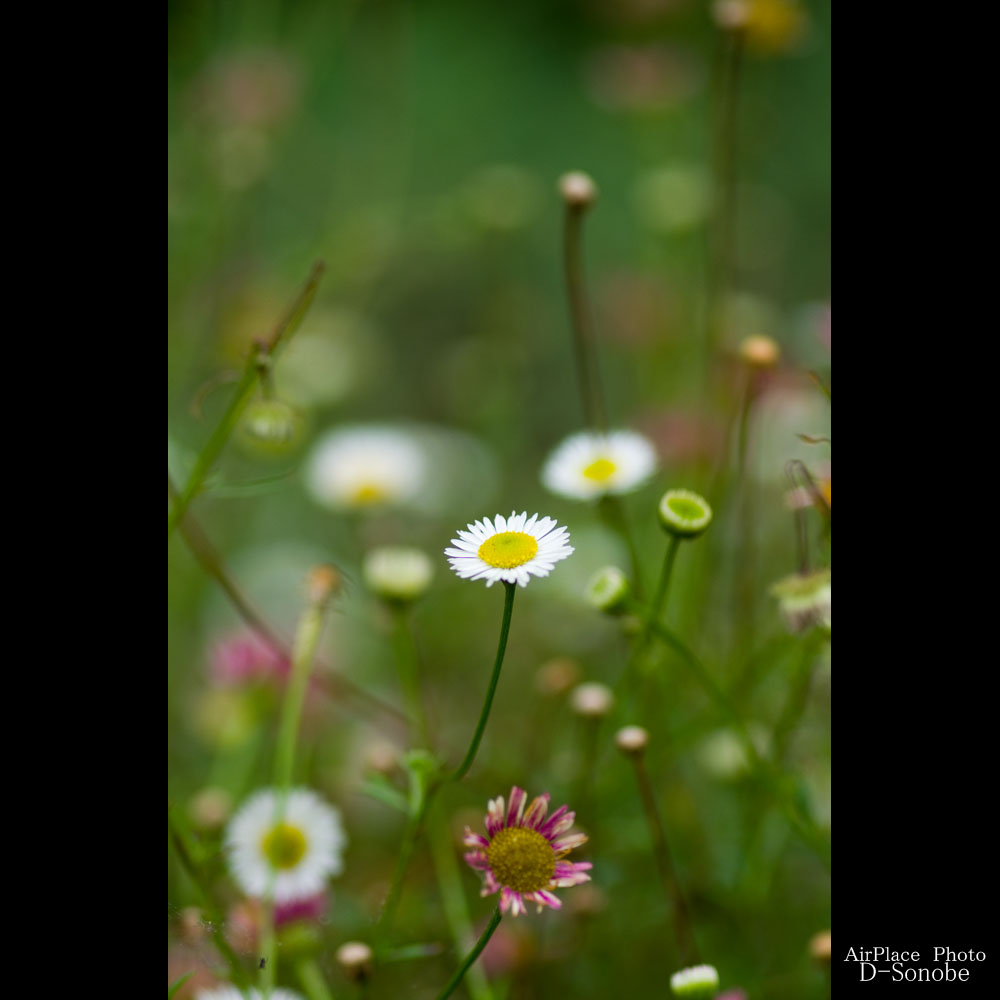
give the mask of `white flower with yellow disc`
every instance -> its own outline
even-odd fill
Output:
[[[526,586],[532,576],[545,577],[554,567],[555,563],[570,556],[575,549],[568,545],[569,535],[567,530],[550,517],[539,518],[537,513],[529,518],[525,512],[519,515],[513,512],[509,518],[497,515],[492,522],[488,517],[467,526],[468,531],[457,530],[458,538],[451,539],[453,546],[444,550],[454,571],[464,579],[484,579],[488,588],[498,581]]]
[[[308,789],[292,789],[288,793],[282,810],[278,792],[272,788],[256,792],[230,821],[225,838],[230,869],[236,881],[247,895],[257,897],[272,897],[277,904],[312,896],[323,890],[329,877],[340,874],[343,868],[342,853],[347,843],[339,811]]]
[[[637,489],[653,474],[657,465],[657,453],[651,442],[640,434],[622,429],[601,434],[588,432],[577,433],[564,440],[550,455],[543,468],[541,477],[544,486],[553,493],[567,498],[584,500],[596,498],[608,494],[622,494]]]
[[[314,499],[322,505],[336,509],[353,509],[383,506],[404,505],[415,498],[424,483],[426,462],[423,451],[411,434],[389,427],[367,426],[340,429],[327,434],[316,443],[309,458],[307,473],[307,487]]]

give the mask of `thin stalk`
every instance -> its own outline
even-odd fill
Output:
[[[317,963],[314,958],[302,958],[296,964],[295,968],[297,976],[309,1000],[335,1000]]]
[[[619,534],[626,546],[629,555],[634,592],[639,599],[643,599],[644,587],[640,561],[635,540],[629,526],[624,504],[621,498],[615,495],[605,495],[599,502],[599,509],[608,524]]]
[[[315,652],[325,619],[327,602],[325,597],[319,601],[312,601],[303,613],[297,631],[292,653],[291,673],[283,704],[275,760],[275,780],[281,796],[285,797],[291,785],[297,736],[308,683]]]
[[[168,808],[168,831],[171,842],[184,870],[191,880],[202,899],[208,914],[207,924],[216,947],[229,965],[235,984],[243,989],[248,988],[250,983],[249,976],[226,939],[223,930],[223,908],[218,905],[208,882],[203,876],[186,843],[182,832]]]
[[[445,915],[456,949],[460,953],[470,949],[474,941],[474,933],[449,829],[439,810],[435,809],[430,814],[430,844],[432,857],[442,898]],[[493,994],[484,971],[480,966],[473,966],[467,970],[467,987],[472,1000],[492,1000]]]
[[[487,722],[499,679],[504,657],[509,632],[513,606],[517,585],[505,582],[505,601],[496,657],[492,673],[481,713],[468,750],[461,764],[450,776],[450,780],[457,781],[461,780],[472,766]]]
[[[459,968],[439,994],[436,1000],[444,1000],[451,995],[461,982],[467,971],[476,960],[485,947],[494,932],[500,923],[502,915],[499,906],[495,910],[488,925],[474,947],[467,956]]]
[[[179,524],[180,532],[189,549],[206,574],[216,581],[237,613],[246,625],[277,652],[287,659],[291,659],[291,650],[288,644],[264,618],[252,607],[239,587],[228,573],[214,547],[193,515],[188,510]],[[345,678],[326,676],[322,677],[322,683],[332,698],[351,698],[400,722],[406,722],[406,716],[398,709]],[[168,493],[176,498],[177,490],[168,475]]]
[[[418,655],[407,607],[393,610],[394,625],[393,632],[393,645],[401,682],[408,704],[409,713],[416,726],[420,746],[427,748],[430,744],[428,728],[420,690]]]
[[[683,965],[688,967],[698,962],[698,953],[691,926],[691,920],[688,908],[672,858],[665,830],[657,805],[643,754],[629,754],[634,764],[639,791],[650,832],[654,855],[668,902],[674,913],[674,925],[680,957]]]
[[[266,371],[279,349],[296,330],[314,298],[325,264],[317,261],[306,284],[272,334],[265,340],[257,342],[245,365],[237,387],[228,407],[199,454],[184,486],[174,501],[168,514],[168,538],[171,536],[219,455],[252,395],[261,372]]]
[[[730,717],[737,728],[742,739],[753,770],[765,784],[771,794],[781,805],[787,819],[806,844],[818,854],[826,866],[830,867],[830,847],[828,837],[817,826],[815,820],[799,801],[785,774],[773,763],[765,759],[758,753],[741,715],[691,650],[670,630],[657,623],[653,628],[653,634],[675,650],[713,698]]]
[[[292,651],[291,674],[284,697],[275,754],[274,771],[277,796],[276,825],[282,823],[293,776],[295,751],[304,702],[315,651],[323,626],[331,592],[330,586],[320,576],[321,570],[310,581],[311,592],[309,602],[300,619]],[[277,871],[272,869],[268,890],[265,894],[263,924],[261,935],[264,964],[261,970],[261,988],[266,998],[275,981],[277,960],[277,945],[274,924],[274,907],[273,886]]]
[[[652,631],[661,616],[668,592],[674,564],[681,539],[676,535],[671,534],[653,601],[649,606],[638,645],[643,649],[647,646]]]
[[[445,783],[461,781],[472,766],[487,722],[501,671],[509,632],[516,585],[505,582],[505,601],[496,657],[484,703],[477,726],[463,761],[456,770],[432,782],[426,790],[418,806],[409,815],[386,900],[379,917],[376,932],[377,947],[380,947],[391,924],[400,895],[404,878],[408,867],[426,815],[436,793]]]
[[[607,418],[593,343],[594,339],[590,311],[586,296],[581,255],[582,218],[587,206],[567,204],[564,229],[564,253],[565,273],[569,302],[577,378],[586,421],[591,430],[602,431],[607,430]]]

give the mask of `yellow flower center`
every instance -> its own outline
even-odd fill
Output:
[[[583,476],[597,482],[606,482],[615,472],[617,467],[613,462],[605,458],[598,458],[583,469]]]
[[[301,830],[294,826],[283,823],[274,828],[262,838],[261,846],[264,854],[274,867],[280,869],[289,869],[294,867],[300,862],[306,851],[307,845],[306,837]]]
[[[493,836],[487,852],[488,860],[496,880],[502,885],[521,893],[529,893],[548,888],[555,872],[556,854],[548,840],[534,829],[511,827],[501,830]]]
[[[478,550],[479,557],[491,566],[508,569],[523,565],[535,556],[538,550],[537,540],[531,535],[524,532],[508,532],[499,533],[485,540]]]
[[[353,496],[354,502],[359,505],[366,505],[378,503],[386,498],[386,492],[380,485],[370,482],[366,482],[359,485],[355,490]]]

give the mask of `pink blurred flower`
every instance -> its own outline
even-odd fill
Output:
[[[527,902],[537,903],[539,913],[544,905],[558,910],[563,904],[550,890],[581,884],[591,879],[586,873],[593,865],[589,862],[574,863],[564,860],[567,854],[588,839],[584,833],[568,833],[576,815],[564,804],[546,819],[549,797],[546,793],[534,799],[525,810],[526,793],[516,786],[511,789],[509,809],[502,796],[488,802],[488,813],[484,820],[488,836],[484,837],[466,827],[465,846],[476,848],[464,856],[471,867],[484,873],[482,897],[500,891],[500,908],[505,914],[509,908],[514,916],[526,911]]]
[[[324,915],[327,907],[327,896],[324,892],[313,896],[296,899],[275,906],[274,916],[275,926],[279,927],[298,920],[317,921]]]
[[[288,661],[280,652],[252,633],[245,632],[232,634],[214,644],[210,657],[210,670],[213,681],[220,684],[236,684],[269,679],[281,680],[288,676],[290,666]]]

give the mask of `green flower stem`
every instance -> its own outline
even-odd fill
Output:
[[[505,602],[495,663],[478,723],[468,750],[461,764],[450,776],[450,780],[457,781],[461,780],[472,766],[487,722],[498,683],[505,652],[510,626],[512,611],[517,584],[505,582]]]
[[[591,430],[602,431],[607,429],[607,419],[593,345],[593,332],[590,318],[591,314],[585,291],[581,258],[581,244],[582,218],[587,206],[567,204],[564,231],[564,257],[566,282],[569,300],[577,378],[586,421]]]
[[[216,581],[239,616],[252,631],[284,657],[291,659],[291,649],[275,630],[250,604],[236,583],[227,572],[217,552],[192,514],[188,511],[180,522],[180,532],[191,552],[206,574]],[[336,699],[352,699],[401,723],[408,721],[401,711],[346,678],[327,676],[322,682],[328,693]],[[168,475],[168,492],[174,497],[178,493]]]
[[[183,488],[173,501],[168,516],[168,539],[172,534],[190,503],[196,495],[250,400],[261,372],[266,371],[279,348],[294,333],[307,311],[313,299],[325,266],[321,261],[316,263],[306,284],[282,320],[267,340],[257,343],[244,368],[234,394],[223,416],[199,454]]]
[[[820,829],[807,806],[801,799],[795,786],[781,770],[759,754],[740,713],[714,680],[709,672],[695,655],[672,631],[657,623],[653,627],[653,634],[680,655],[682,659],[712,698],[732,721],[741,737],[753,771],[765,784],[771,796],[778,801],[791,825],[803,840],[821,859],[826,867],[830,868],[830,845],[828,835]],[[641,610],[641,606],[633,604],[636,609]]]
[[[715,78],[715,103],[716,133],[714,143],[714,209],[710,229],[710,241],[705,318],[705,358],[707,375],[723,320],[723,304],[731,286],[733,265],[737,204],[736,194],[737,170],[737,119],[740,73],[745,40],[743,30],[725,32],[722,42],[723,49],[716,63]]]
[[[699,961],[688,908],[672,858],[664,826],[659,812],[643,753],[629,754],[634,765],[640,796],[650,832],[654,855],[668,902],[674,913],[674,925],[680,958],[684,968],[693,965]]]
[[[494,932],[500,923],[502,915],[499,906],[494,911],[489,923],[473,949],[469,953],[459,968],[439,994],[436,1000],[444,1000],[451,995],[461,982],[467,971],[476,960],[485,947]]]
[[[317,963],[314,958],[303,958],[297,962],[295,968],[296,974],[309,1000],[335,1000]]]
[[[624,504],[620,497],[608,494],[601,498],[599,502],[599,510],[608,525],[619,534],[627,548],[629,555],[633,588],[635,595],[641,600],[645,594],[640,561],[635,540],[629,526]]]
[[[329,589],[320,594],[313,596],[300,618],[292,651],[291,672],[282,707],[275,757],[274,772],[278,798],[276,825],[282,822],[294,771],[294,759],[300,721],[315,651],[323,626],[330,595]],[[274,906],[273,887],[276,872],[272,869],[271,882],[265,895],[263,925],[261,933],[262,949],[265,962],[260,975],[261,989],[267,997],[275,981],[277,958],[277,944],[273,921]]]
[[[275,778],[280,797],[284,799],[291,785],[297,736],[308,683],[315,652],[325,619],[328,602],[325,596],[322,600],[312,600],[301,616],[293,646],[291,672],[282,708],[275,760]]]
[[[501,671],[511,622],[513,604],[517,585],[505,582],[505,602],[495,662],[480,717],[470,745],[462,762],[456,770],[431,781],[417,805],[411,808],[386,900],[379,917],[376,932],[376,953],[380,950],[392,921],[402,888],[402,884],[426,815],[436,793],[445,783],[461,781],[472,766],[487,722]]]
[[[433,809],[430,815],[430,844],[432,857],[442,898],[445,915],[457,951],[464,952],[473,947],[474,933],[463,889],[461,877],[449,829],[439,809]],[[483,968],[474,965],[467,971],[467,988],[472,1000],[493,1000],[493,995]]]
[[[429,733],[420,690],[418,655],[411,625],[408,606],[393,609],[394,626],[393,633],[393,644],[402,686],[407,700],[410,717],[416,727],[420,746],[425,748],[429,746]]]
[[[388,893],[376,926],[375,939],[375,950],[377,959],[381,957],[384,941],[392,922],[401,892],[404,878],[415,848],[429,803],[435,790],[433,786],[427,792],[418,809],[409,815],[396,861]]]
[[[206,911],[208,928],[217,948],[228,964],[235,984],[242,989],[248,988],[250,984],[248,973],[236,955],[226,939],[223,930],[223,910],[214,897],[210,884],[203,875],[188,846],[181,826],[176,822],[171,810],[168,807],[168,832],[170,841],[184,870],[191,880],[200,896]]]

